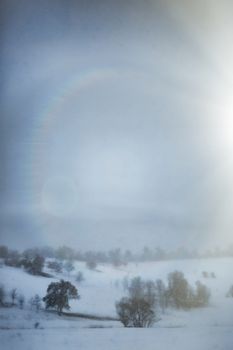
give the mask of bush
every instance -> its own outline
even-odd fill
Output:
[[[123,298],[117,303],[116,304],[116,310],[121,322],[122,322],[125,327],[149,327],[154,323],[155,319],[155,313],[151,305],[146,299],[142,298]]]
[[[135,277],[137,278],[132,279],[130,283],[127,288],[128,294],[130,296],[122,298],[119,302],[116,303],[116,310],[121,322],[122,322],[125,327],[150,327],[154,323],[155,319],[155,287],[153,281],[142,281],[140,277]]]
[[[44,265],[44,261],[45,261],[44,257],[40,256],[41,255],[37,255],[34,257],[30,257],[28,256],[24,257],[22,261],[21,262],[27,272],[33,275],[40,275],[44,274],[42,272]]]
[[[18,296],[18,304],[20,309],[23,309],[24,307],[25,302],[25,298],[22,294]]]
[[[93,260],[88,260],[86,261],[86,265],[89,269],[93,270],[97,267],[97,263]]]
[[[4,306],[5,294],[5,290],[3,286],[0,286],[0,306]]]
[[[85,279],[83,274],[80,270],[77,274],[76,278],[76,282],[80,283],[84,281]]]
[[[54,261],[50,261],[47,263],[47,267],[52,270],[53,270],[57,273],[61,273],[62,271],[62,263],[60,262]]]

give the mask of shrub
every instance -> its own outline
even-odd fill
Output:
[[[137,278],[132,279],[130,283],[127,288],[128,294],[130,296],[122,298],[119,302],[116,303],[116,310],[121,322],[122,322],[125,327],[149,327],[154,323],[155,319],[155,293],[154,282],[150,281],[143,282],[140,277],[135,277]]]
[[[122,298],[117,304],[116,302],[116,307],[117,313],[121,321],[125,327],[149,327],[154,323],[155,319],[155,313],[150,303],[144,298]]]
[[[18,304],[20,309],[23,309],[24,307],[25,302],[25,298],[22,294],[18,296]]]
[[[76,282],[80,283],[84,281],[85,279],[83,273],[80,271],[79,271],[76,276]]]
[[[47,267],[52,270],[53,270],[57,273],[61,273],[62,271],[62,263],[60,262],[58,262],[54,260],[55,261],[50,261],[47,263]]]
[[[5,294],[5,290],[3,286],[1,284],[0,289],[0,306],[4,306]]]
[[[45,261],[44,257],[43,257],[39,255],[34,256],[36,257],[32,257],[28,256],[24,257],[22,261],[21,262],[27,272],[33,275],[41,275],[44,265],[44,261]]]
[[[88,260],[86,261],[86,265],[89,269],[93,270],[97,267],[97,263],[93,260]]]

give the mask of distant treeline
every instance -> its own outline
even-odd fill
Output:
[[[160,247],[154,248],[145,247],[139,252],[135,253],[128,249],[124,250],[118,248],[107,251],[91,251],[83,252],[67,246],[62,246],[58,248],[47,247],[40,247],[27,249],[22,252],[10,249],[4,245],[0,245],[0,258],[3,259],[6,264],[10,266],[15,266],[26,259],[33,259],[36,257],[51,258],[61,260],[72,260],[83,261],[91,264],[106,263],[110,263],[117,267],[131,262],[142,262],[157,261],[181,259],[212,258],[233,257],[233,244],[226,249],[215,248],[214,250],[209,250],[202,253],[195,250],[190,250],[184,247],[181,247],[173,251],[166,251]]]

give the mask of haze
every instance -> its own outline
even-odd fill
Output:
[[[233,169],[233,123],[232,119],[233,59],[232,37],[233,33],[233,5],[231,1],[97,1],[6,1],[2,2],[2,82],[0,131],[1,147],[0,162],[1,195],[0,242],[17,247],[48,244],[55,246],[65,244],[82,249],[98,249],[116,247],[139,249],[145,245],[167,247],[180,246],[193,247],[224,246],[231,243],[233,199],[232,181]]]

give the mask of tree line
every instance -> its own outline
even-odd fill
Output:
[[[156,280],[155,282],[151,280],[145,281],[139,277],[135,277],[130,281],[124,280],[126,293],[128,294],[116,303],[116,310],[120,320],[125,327],[149,327],[158,319],[159,310],[163,312],[169,307],[179,309],[188,309],[207,306],[211,295],[210,291],[204,284],[199,281],[196,282],[195,287],[192,287],[188,282],[183,273],[179,271],[175,271],[168,274],[167,281],[167,285],[160,279]]]
[[[183,247],[178,248],[172,251],[166,251],[159,247],[151,248],[146,246],[139,252],[135,253],[128,249],[124,250],[118,248],[107,251],[91,251],[83,252],[67,246],[62,246],[55,249],[51,247],[44,247],[27,249],[22,252],[10,249],[4,245],[0,245],[0,258],[4,260],[5,264],[9,266],[22,266],[24,267],[33,273],[33,267],[30,266],[32,258],[39,257],[41,261],[46,258],[54,258],[60,260],[74,260],[86,262],[90,268],[95,268],[98,263],[110,263],[116,267],[127,264],[131,262],[143,262],[182,259],[209,258],[217,257],[218,258],[229,256],[233,256],[233,244],[226,249],[215,248],[215,249],[206,251],[201,253],[196,250],[191,250],[187,248]]]

